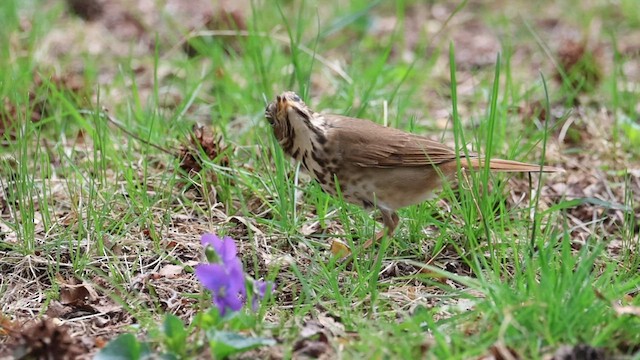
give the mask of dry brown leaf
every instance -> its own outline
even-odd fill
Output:
[[[87,283],[75,284],[66,284],[62,283],[60,289],[60,302],[64,305],[85,305],[90,303],[94,301],[99,297],[93,286]]]
[[[345,328],[343,324],[339,322],[333,317],[326,314],[319,314],[317,319],[319,324],[324,328],[328,330],[335,337],[341,336],[339,337],[345,336]]]
[[[161,270],[160,268],[159,274],[165,277],[171,277],[169,278],[175,277],[183,272],[183,267],[178,265],[168,264],[169,265],[165,265]]]
[[[342,241],[338,239],[334,239],[331,244],[331,246],[330,251],[332,255],[341,258],[345,258],[351,255],[351,251],[348,245]]]
[[[319,221],[315,221],[311,222],[308,222],[304,224],[300,230],[300,233],[305,236],[307,236],[318,233],[321,229]]]
[[[335,357],[335,351],[329,341],[329,331],[324,328],[323,325],[316,321],[306,321],[300,333],[300,339],[295,342],[293,346],[293,359],[331,359]]]
[[[55,300],[52,300],[49,304],[46,310],[46,315],[50,318],[66,318],[66,316],[70,311],[69,307],[66,306]]]
[[[104,297],[95,303],[89,306],[94,309],[96,313],[103,314],[111,314],[121,312],[123,309],[121,305],[114,302],[109,298]]]

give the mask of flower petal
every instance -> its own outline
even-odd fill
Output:
[[[231,262],[227,264],[228,283],[227,284],[230,290],[236,291],[237,293],[241,294],[243,298],[246,298],[246,286],[244,273],[242,267],[240,260],[236,258]]]
[[[201,241],[202,245],[206,247],[207,245],[211,246],[215,249],[216,253],[220,254],[222,249],[223,242],[224,241],[214,234],[208,233],[206,233],[201,236]]]
[[[225,263],[237,257],[237,250],[235,242],[232,238],[227,236],[222,239],[222,245],[220,250],[216,249],[219,255]]]
[[[227,312],[227,307],[226,298],[223,296],[218,296],[214,295],[213,298],[213,302],[218,309],[220,316],[224,316]]]
[[[195,267],[195,273],[198,279],[203,285],[207,289],[216,293],[222,289],[228,287],[229,283],[229,277],[225,268],[225,267],[219,264],[200,264]]]
[[[265,295],[268,287],[271,293],[275,292],[274,283],[270,281],[255,280],[253,285],[254,293],[252,299],[252,307],[255,312],[258,308],[259,301],[263,299]]]
[[[244,301],[236,291],[236,293],[229,291],[225,296],[224,301],[227,307],[233,311],[237,311],[241,310],[243,305],[244,305]]]
[[[271,285],[272,284],[268,284],[266,281],[258,280],[254,282],[254,288],[257,292],[257,294],[259,298],[263,298],[265,294],[267,289],[267,285]]]

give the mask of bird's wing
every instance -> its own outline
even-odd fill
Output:
[[[364,167],[377,167],[381,168],[422,166],[439,164],[456,159],[455,151],[442,143],[420,136],[404,132],[400,130],[383,126],[367,120],[358,119],[335,115],[331,115],[331,127],[328,132],[329,140],[336,142],[342,160]]]

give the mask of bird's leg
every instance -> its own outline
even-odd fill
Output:
[[[392,236],[399,222],[399,217],[395,211],[386,209],[380,209],[382,216],[384,227],[381,231],[377,232],[373,238],[366,241],[363,246],[363,250],[377,242],[386,235],[388,236]],[[331,249],[330,250],[332,254],[340,257],[343,263],[351,261],[351,251],[346,244],[339,240],[334,240],[331,245]]]
[[[365,249],[369,247],[374,243],[379,242],[385,235],[392,236],[399,222],[399,218],[396,212],[392,210],[384,209],[380,209],[384,226],[384,228],[375,234],[373,238],[366,241],[363,247]]]

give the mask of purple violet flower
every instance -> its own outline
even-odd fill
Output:
[[[257,291],[259,297],[262,298],[264,297],[267,287],[268,283],[264,281],[260,280],[256,280],[254,285]]]
[[[201,241],[204,247],[212,246],[217,256],[218,263],[210,264],[200,264],[195,267],[195,272],[196,276],[206,289],[212,292],[213,296],[213,301],[222,317],[229,311],[240,311],[247,299],[247,292],[245,276],[241,262],[237,255],[237,249],[234,240],[227,236],[222,238],[212,234],[202,234]],[[259,300],[263,299],[268,286],[273,292],[273,283],[258,280],[253,283],[252,305],[255,310]]]
[[[238,260],[237,255],[237,249],[235,243],[233,239],[227,236],[223,237],[222,239],[217,236],[213,234],[208,233],[202,235],[201,240],[202,245],[205,247],[208,245],[213,247],[217,255],[219,256],[223,263],[233,262],[234,260]]]
[[[252,299],[252,307],[254,311],[257,309],[258,305],[258,301],[262,300],[264,297],[266,293],[267,287],[270,287],[272,292],[274,291],[273,284],[274,283],[260,280],[256,280],[254,283],[253,287],[254,289],[254,293]]]
[[[239,311],[242,307],[246,298],[246,290],[244,276],[239,258],[231,264],[201,264],[196,266],[195,273],[201,283],[206,288],[212,292],[213,296],[213,302],[217,307],[221,316],[224,316],[228,310],[235,311]]]

